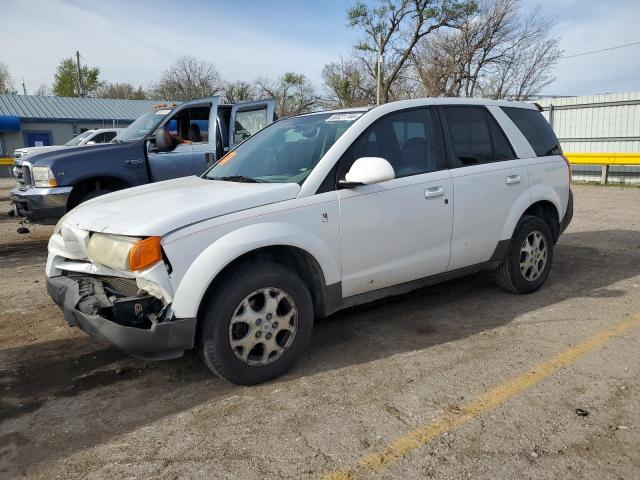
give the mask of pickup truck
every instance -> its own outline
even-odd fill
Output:
[[[232,105],[220,103],[219,97],[209,97],[183,103],[173,108],[161,106],[144,114],[125,129],[110,143],[84,147],[74,147],[34,154],[15,159],[14,172],[18,185],[9,193],[12,206],[10,214],[38,224],[54,224],[68,211],[88,200],[117,190],[175,178],[201,174],[231,149],[273,121],[275,103],[272,98]]]
[[[36,146],[19,148],[14,151],[14,158],[20,158],[26,155],[31,154],[62,149],[73,146],[93,145],[103,143],[107,143],[111,141],[120,133],[125,129],[122,128],[107,128],[103,129],[95,129],[87,130],[74,137],[63,145],[56,145]]]

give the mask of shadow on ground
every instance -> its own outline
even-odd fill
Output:
[[[179,360],[156,363],[147,363],[127,358],[85,336],[0,351],[0,473],[14,475],[67,455],[80,448],[88,448],[157,420],[189,409],[206,402],[215,402],[248,389],[228,384],[211,375],[192,351]],[[640,262],[640,231],[611,230],[565,234],[557,247],[553,271],[545,288],[531,295],[519,296],[503,292],[496,287],[488,274],[479,274],[344,311],[317,322],[311,344],[307,352],[294,371],[276,382],[310,376],[320,372],[373,361],[403,352],[425,349],[435,345],[454,341],[507,324],[520,315],[576,297],[618,297],[626,292],[610,285],[639,274],[636,267]],[[61,432],[53,437],[41,434],[49,431]]]

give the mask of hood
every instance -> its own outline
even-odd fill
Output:
[[[31,147],[19,148],[14,151],[14,155],[19,154],[23,156],[30,155],[47,151],[51,151],[61,149],[67,148],[67,146],[61,145],[55,145],[51,146]]]
[[[32,152],[28,154],[28,161],[34,165],[41,166],[52,167],[55,162],[62,161],[68,162],[83,161],[88,158],[105,159],[110,157],[114,154],[120,156],[124,149],[134,149],[138,157],[145,153],[139,146],[139,142],[130,142],[128,143],[109,143],[90,145],[72,146],[68,146],[40,151]]]
[[[295,198],[299,192],[300,186],[294,183],[247,183],[207,180],[195,176],[191,176],[122,190],[96,198],[80,205],[65,216],[65,223],[72,225],[84,230],[133,236],[161,236],[188,225],[226,214]]]

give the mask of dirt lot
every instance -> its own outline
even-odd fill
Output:
[[[130,359],[67,326],[59,311],[47,297],[43,276],[49,227],[36,227],[30,235],[17,236],[15,221],[0,214],[0,477],[54,479],[215,478],[347,478],[351,475],[378,478],[539,478],[640,479],[640,328],[634,320],[640,313],[640,189],[575,186],[576,206],[574,221],[557,246],[554,268],[544,289],[527,297],[501,292],[484,273],[341,313],[317,323],[309,351],[293,372],[274,382],[251,388],[234,386],[212,376],[193,353],[174,361],[147,363]],[[0,212],[8,210],[8,181],[0,180]],[[626,320],[628,329],[613,332],[609,329]],[[588,411],[588,416],[576,415],[576,407]]]

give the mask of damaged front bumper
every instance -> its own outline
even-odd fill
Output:
[[[47,277],[47,289],[54,302],[62,308],[65,319],[70,326],[77,326],[93,337],[109,344],[134,357],[151,360],[156,360],[180,357],[185,350],[193,348],[196,328],[196,318],[177,319],[165,317],[167,309],[160,300],[144,292],[134,295],[121,293],[107,281],[91,275],[76,274]]]

